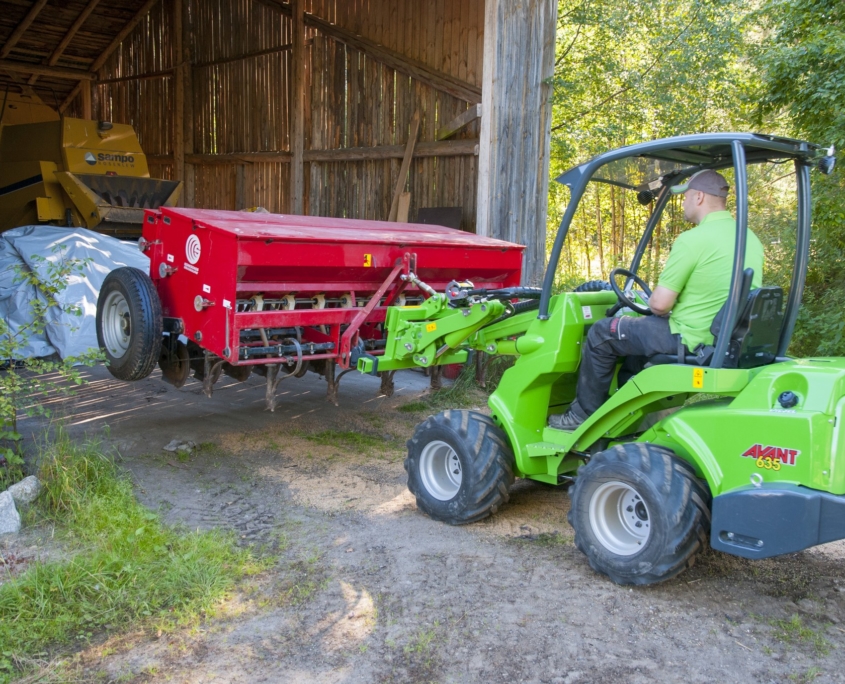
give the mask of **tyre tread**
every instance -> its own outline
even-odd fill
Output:
[[[408,454],[403,464],[409,475],[408,482],[409,490],[415,495],[418,507],[432,518],[453,525],[472,523],[494,514],[509,498],[509,487],[514,482],[513,463],[514,459],[503,431],[488,416],[474,411],[450,409],[429,417],[418,426],[408,444]],[[464,481],[472,484],[467,488],[462,487],[458,494],[448,505],[430,500],[415,471],[422,448],[432,439],[426,435],[432,432],[438,434],[444,430],[452,435],[466,451],[470,458],[462,460],[464,468]]]
[[[706,542],[710,527],[709,492],[706,487],[696,476],[691,467],[680,459],[669,449],[645,443],[637,442],[617,445],[595,455],[581,471],[570,491],[572,504],[567,518],[575,530],[575,546],[587,556],[590,566],[598,572],[605,574],[618,584],[648,585],[670,579],[693,565],[696,554]],[[661,556],[651,565],[644,568],[634,561],[626,573],[609,568],[603,563],[599,552],[579,527],[576,516],[582,489],[593,471],[606,464],[618,463],[632,466],[638,462],[640,466],[638,470],[651,481],[657,491],[664,499],[666,509],[673,512],[669,525],[669,533]]]

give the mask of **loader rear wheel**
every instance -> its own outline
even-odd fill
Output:
[[[140,380],[149,376],[159,359],[162,345],[163,323],[160,300],[154,285],[147,274],[137,268],[123,267],[111,271],[104,280],[98,299],[96,322],[98,344],[104,350],[110,373],[118,379],[128,381]]]
[[[648,585],[672,578],[693,564],[695,555],[704,546],[710,523],[710,495],[705,485],[698,479],[690,466],[676,457],[670,450],[644,443],[626,443],[598,453],[580,470],[570,491],[571,505],[568,519],[575,531],[575,544],[587,557],[592,568],[620,584]]]
[[[496,512],[500,506],[508,501],[510,487],[514,480],[513,468],[514,457],[505,434],[489,417],[477,412],[462,410],[447,410],[421,423],[408,443],[408,455],[405,461],[409,490],[415,495],[418,508],[434,519],[454,525],[476,522]]]

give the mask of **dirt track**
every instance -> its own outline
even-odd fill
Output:
[[[92,370],[92,383],[78,394],[69,424],[73,434],[96,433],[117,446],[145,504],[162,511],[168,521],[195,527],[234,527],[241,539],[278,556],[277,566],[246,587],[200,630],[153,638],[138,634],[92,648],[83,658],[90,675],[103,681],[240,682],[738,682],[845,682],[842,652],[845,641],[845,545],[838,543],[805,553],[755,563],[711,552],[703,553],[695,567],[675,580],[649,589],[620,588],[594,573],[571,543],[565,490],[519,480],[508,505],[490,520],[468,527],[452,528],[421,516],[405,487],[404,442],[424,415],[395,410],[425,391],[427,379],[415,374],[398,375],[394,398],[377,398],[378,381],[352,374],[341,382],[339,408],[325,402],[325,383],[315,375],[282,384],[276,413],[265,412],[260,378],[244,384],[221,383],[212,399],[203,397],[195,380],[177,391],[154,377],[131,386],[112,380],[103,367]],[[197,442],[201,448],[185,462],[161,450],[173,437]]]

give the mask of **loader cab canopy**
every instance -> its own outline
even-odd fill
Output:
[[[834,163],[832,148],[826,153],[820,145],[782,137],[747,133],[712,133],[667,138],[624,147],[600,155],[563,173],[555,180],[571,189],[571,198],[566,208],[552,249],[544,280],[538,318],[547,320],[553,283],[565,239],[589,181],[605,183],[636,192],[638,201],[644,205],[655,203],[631,262],[630,273],[636,273],[654,230],[671,196],[670,186],[680,183],[699,170],[733,168],[737,228],[731,285],[722,320],[721,333],[717,338],[711,367],[721,367],[739,314],[745,307],[748,291],[743,285],[748,213],[747,164],[792,162],[796,177],[797,208],[796,247],[792,278],[777,347],[777,357],[784,356],[794,328],[806,276],[810,239],[810,167],[817,165],[823,173],[830,173]]]
[[[561,174],[554,180],[573,189],[577,181],[587,175],[589,180],[606,183],[636,191],[650,188],[657,189],[662,185],[672,185],[702,169],[721,169],[734,166],[731,142],[738,136],[747,139],[743,141],[746,163],[780,162],[791,159],[801,159],[810,164],[824,152],[821,146],[793,139],[757,134],[716,134],[712,135],[694,135],[639,144],[602,154]],[[675,141],[675,145],[663,148],[659,143],[669,143]],[[696,144],[695,139],[704,139]],[[619,155],[627,150],[629,154]]]

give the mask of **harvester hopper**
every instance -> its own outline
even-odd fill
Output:
[[[181,190],[181,182],[150,178],[146,159],[133,128],[128,125],[64,118],[57,120],[0,126],[0,231],[23,225],[49,224],[85,227],[116,236],[136,237],[140,235],[145,210],[175,205]]]

